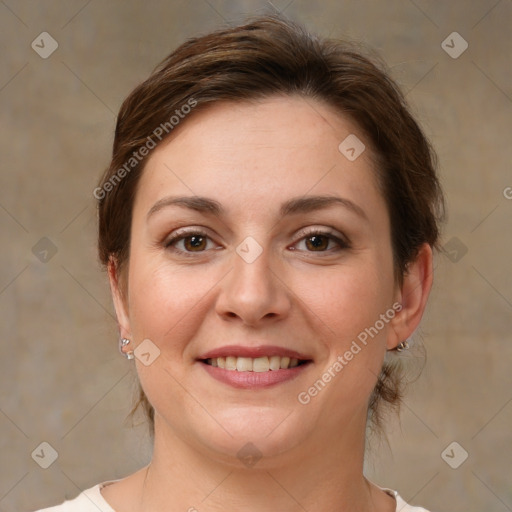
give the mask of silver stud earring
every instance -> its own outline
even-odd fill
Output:
[[[133,351],[125,352],[124,353],[123,348],[127,346],[132,341],[126,338],[120,338],[119,343],[119,352],[129,360],[134,359],[134,355]]]
[[[409,349],[409,344],[407,340],[405,340],[403,341],[397,345],[396,350],[399,352]]]

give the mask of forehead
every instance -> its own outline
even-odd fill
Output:
[[[266,208],[268,204],[282,202],[285,195],[290,197],[309,194],[338,193],[359,202],[384,203],[377,189],[369,144],[359,127],[349,119],[341,116],[330,107],[316,100],[297,96],[287,97],[278,96],[255,101],[215,103],[193,113],[169,138],[154,149],[147,162],[138,189],[135,208],[148,210],[152,204],[168,194],[212,196],[225,205],[227,210]],[[364,144],[365,150],[352,162],[344,151],[346,141]],[[357,151],[361,150],[362,146],[354,146]]]

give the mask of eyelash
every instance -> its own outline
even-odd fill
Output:
[[[196,230],[192,230],[188,231],[182,231],[165,241],[165,248],[169,249],[186,257],[194,257],[194,255],[206,252],[206,250],[202,251],[197,251],[197,253],[174,248],[173,244],[180,241],[194,236],[198,236],[209,239],[211,238],[204,231]],[[326,237],[330,240],[334,241],[339,247],[333,252],[337,252],[344,249],[350,249],[350,243],[336,236],[331,232],[318,229],[314,229],[307,232],[303,232],[299,241],[316,236]],[[332,250],[327,249],[323,251],[305,251],[311,253],[332,253]]]

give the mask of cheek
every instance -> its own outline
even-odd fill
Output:
[[[148,367],[137,360],[137,370],[140,382],[152,405],[158,410],[166,410],[170,403],[184,403],[188,395],[180,384],[187,376],[193,359],[189,357],[190,347],[190,340],[193,339],[201,325],[201,317],[205,315],[206,295],[213,285],[207,279],[207,274],[187,269],[171,268],[164,263],[156,264],[153,258],[134,257],[131,263],[130,307],[132,332],[138,343],[149,338],[159,350],[158,356]]]
[[[208,293],[218,281],[211,272],[200,272],[192,268],[182,268],[172,267],[164,262],[157,262],[155,258],[134,257],[130,265],[130,286],[129,291],[130,303],[131,325],[134,336],[137,340],[148,338],[158,345],[161,350],[170,351],[182,350],[199,326],[198,316],[204,313],[204,308],[208,300]]]
[[[295,289],[298,296],[308,307],[313,314],[321,321],[328,339],[342,348],[346,341],[353,339],[364,329],[373,325],[382,313],[391,307],[392,289],[392,274],[385,274],[369,257],[367,262],[343,267],[333,268],[332,272],[327,272],[323,269],[310,279],[302,275],[298,277]]]
[[[308,306],[314,317],[320,320],[317,324],[324,334],[321,338],[326,349],[326,358],[322,363],[320,380],[333,382],[331,398],[335,406],[341,398],[348,403],[364,403],[375,384],[381,368],[386,349],[387,332],[395,312],[392,307],[394,286],[391,263],[391,259],[373,257],[368,254],[367,258],[361,258],[355,266],[338,268],[331,273],[319,275],[317,279],[303,281],[301,285],[301,297]]]

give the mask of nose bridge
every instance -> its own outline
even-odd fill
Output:
[[[270,249],[261,245],[252,237],[246,237],[237,247],[233,254],[233,268],[228,278],[224,283],[218,302],[217,307],[219,314],[230,317],[237,316],[245,323],[253,324],[266,317],[273,317],[283,315],[289,307],[289,302],[286,290],[282,285],[272,269],[272,261]]]

